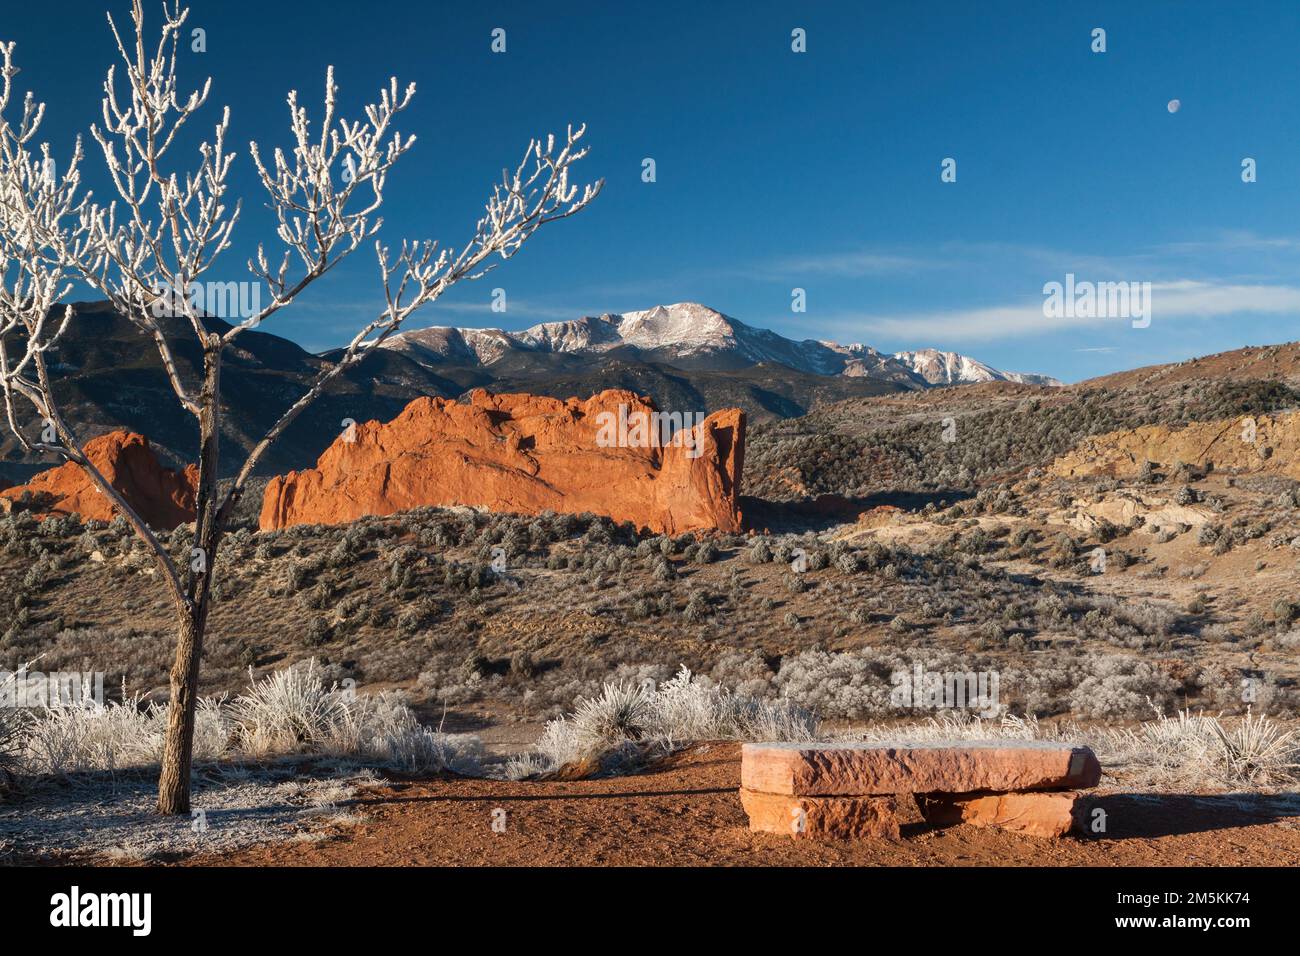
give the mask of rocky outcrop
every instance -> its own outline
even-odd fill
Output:
[[[1071,500],[1070,507],[1050,512],[1048,520],[1054,523],[1064,524],[1090,535],[1107,525],[1123,528],[1142,527],[1155,534],[1160,529],[1183,525],[1198,527],[1216,519],[1215,511],[1204,505],[1182,505],[1166,500],[1157,493],[1143,493],[1131,488],[1122,488],[1112,493],[1107,493],[1098,501],[1082,497]],[[1170,496],[1177,489],[1168,488]]]
[[[738,499],[743,458],[745,415],[737,409],[715,412],[672,438],[673,426],[682,420],[661,416],[648,399],[623,390],[608,390],[585,400],[561,400],[524,394],[492,394],[479,389],[464,403],[435,398],[417,398],[392,421],[356,424],[322,453],[315,468],[272,478],[265,491],[260,521],[262,531],[306,523],[332,524],[424,506],[467,505],[511,512],[593,512],[665,533],[707,529],[735,531],[742,527]]]
[[[161,466],[143,435],[125,431],[114,431],[86,442],[84,449],[87,457],[105,478],[153,529],[169,530],[180,524],[194,520],[197,467],[192,466],[179,473]],[[20,501],[31,501],[34,511],[43,516],[75,514],[86,520],[111,521],[116,515],[110,499],[99,491],[79,465],[69,462],[36,475],[28,483],[0,491],[1,506],[7,511]]]
[[[1137,474],[1148,461],[1170,471],[1179,462],[1202,468],[1212,466],[1215,470],[1254,473],[1272,473],[1300,479],[1300,412],[1273,416],[1252,416],[1209,422],[1195,422],[1178,429],[1155,425],[1089,437],[1055,461],[1051,468],[1053,474],[1066,478],[1100,476],[1125,477]]]

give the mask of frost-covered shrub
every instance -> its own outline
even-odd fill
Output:
[[[346,717],[345,695],[326,686],[314,661],[275,672],[254,685],[249,692],[236,698],[230,706],[230,715],[235,724],[241,750],[253,754],[292,753],[328,736],[332,724]]]
[[[483,751],[479,739],[471,735],[454,735],[433,731],[421,725],[399,694],[386,693],[370,696],[343,695],[343,707],[313,743],[322,752],[357,758],[408,773],[429,773],[449,770],[461,773],[478,772]]]
[[[197,703],[194,762],[208,763],[223,759],[276,757],[298,753],[320,753],[342,756],[409,772],[474,771],[482,748],[475,737],[438,733],[422,727],[399,694],[359,695],[334,685],[327,686],[315,661],[310,661],[269,675],[229,704],[222,699],[204,698]],[[155,767],[161,762],[169,706],[142,703],[139,697],[127,697],[124,701],[8,711],[23,715],[20,730],[11,744],[12,770],[16,776],[56,775]]]
[[[665,752],[688,741],[726,739],[759,740],[814,740],[819,722],[811,712],[789,701],[765,699],[733,692],[682,667],[675,677],[656,687],[649,680],[638,685],[627,682],[606,683],[598,696],[580,700],[572,715],[549,722],[533,751],[508,762],[504,773],[512,779],[553,770],[565,765],[592,761],[630,749],[631,744]]]
[[[1098,719],[1117,718],[1137,718],[1162,712],[1173,704],[1179,684],[1164,671],[1140,659],[1117,656],[1092,658],[1087,664],[1088,673],[1070,693],[1071,708],[1081,716]]]
[[[843,573],[849,575],[856,574],[864,569],[866,562],[857,552],[851,551],[844,551],[835,558],[835,566]]]
[[[716,544],[711,540],[706,540],[700,544],[695,552],[693,561],[698,564],[708,564],[716,561],[720,553]]]
[[[156,766],[161,760],[169,710],[165,704],[142,706],[139,697],[129,697],[122,701],[36,709],[28,714],[21,753],[17,762],[23,774],[65,776],[78,773]],[[193,757],[199,763],[220,759],[227,752],[230,741],[230,726],[217,699],[202,699],[197,704]]]
[[[650,725],[650,706],[654,691],[651,684],[607,683],[598,697],[582,699],[578,702],[573,717],[573,724],[578,738],[592,746],[641,737],[646,734]]]
[[[700,623],[708,619],[713,612],[707,597],[703,592],[695,591],[691,595],[683,611],[683,618],[689,623]]]
[[[901,659],[885,658],[869,650],[856,653],[832,653],[812,649],[784,659],[773,682],[781,697],[795,701],[827,718],[859,718],[886,713],[890,708],[890,675],[901,666],[907,666]]]
[[[22,752],[25,730],[29,714],[18,708],[5,706],[0,708],[0,793],[14,783],[18,765]],[[18,677],[16,673],[10,673],[0,681],[0,695],[7,696],[13,694]]]

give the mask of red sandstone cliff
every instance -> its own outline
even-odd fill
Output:
[[[118,430],[92,439],[84,445],[86,455],[106,479],[151,527],[158,530],[170,530],[180,524],[194,520],[197,467],[191,466],[181,473],[162,467],[152,452],[147,439],[139,434]],[[41,500],[47,497],[52,503],[37,510],[44,515],[79,514],[83,519],[111,521],[116,515],[110,499],[99,491],[76,463],[66,463],[35,475],[27,484],[0,490],[0,499],[18,500],[26,491]]]
[[[710,529],[739,531],[742,519],[737,504],[743,460],[745,414],[737,409],[715,412],[693,428],[693,445],[672,443],[663,448],[656,433],[639,447],[609,447],[609,432],[601,432],[625,405],[626,420],[657,411],[648,399],[627,391],[608,390],[586,400],[560,400],[523,394],[495,395],[476,389],[467,404],[435,398],[417,398],[389,423],[366,422],[335,441],[320,457],[316,468],[273,478],[266,487],[260,519],[262,531],[304,523],[331,524],[428,505],[468,505],[513,512],[594,512],[662,532]]]

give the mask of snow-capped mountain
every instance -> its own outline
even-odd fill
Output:
[[[972,358],[953,352],[928,348],[914,351],[896,352],[893,357],[910,368],[932,385],[958,384],[997,381],[1008,381],[1026,384],[1053,386],[1063,385],[1059,380],[1041,374],[1009,372],[996,369]]]
[[[439,327],[403,332],[389,338],[383,345],[426,365],[495,366],[508,356],[526,361],[529,354],[599,355],[617,353],[631,359],[672,365],[686,369],[736,369],[775,363],[813,374],[871,378],[913,388],[935,385],[1002,380],[1038,384],[1060,384],[1045,376],[1003,372],[968,357],[932,349],[888,355],[866,345],[813,340],[796,341],[766,329],[750,326],[698,303],[678,303],[644,310],[539,324],[522,331]]]

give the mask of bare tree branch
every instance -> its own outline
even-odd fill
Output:
[[[266,288],[270,298],[221,332],[210,330],[211,308],[193,293],[230,247],[242,205],[229,196],[228,177],[237,156],[226,147],[231,115],[227,108],[187,170],[169,168],[178,133],[207,102],[212,82],[183,95],[177,80],[177,51],[188,12],[175,0],[164,0],[158,42],[147,50],[142,0],[132,0],[130,42],[108,17],[121,62],[106,72],[100,122],[89,127],[116,197],[104,205],[80,190],[81,139],[58,177],[47,144],[34,145],[45,109],[27,94],[16,127],[5,118],[12,94],[14,44],[0,44],[0,388],[5,423],[26,451],[55,454],[80,466],[153,553],[175,598],[178,632],[159,804],[164,813],[188,810],[190,760],[199,668],[217,553],[234,506],[268,449],[339,374],[368,355],[412,315],[461,280],[478,278],[515,253],[541,226],[581,211],[599,194],[603,181],[580,187],[570,182],[570,167],[587,155],[582,127],[529,143],[519,164],[494,186],[471,238],[460,248],[404,239],[396,253],[377,239],[388,172],[416,141],[394,129],[395,118],[409,106],[416,89],[391,80],[357,121],[339,116],[333,67],[326,70],[323,111],[315,133],[295,91],[287,96],[292,144],[265,157],[255,142],[249,152],[274,214],[282,252],[275,266],[261,243],[247,267],[257,289]],[[78,317],[73,307],[56,308],[78,280],[93,287],[153,344],[177,401],[196,419],[199,453],[193,559],[183,574],[152,530],[91,462],[55,402],[50,355]],[[243,332],[270,318],[366,242],[374,238],[385,305],[350,341],[338,362],[323,367],[305,393],[285,409],[248,454],[225,496],[219,495],[222,354]],[[177,364],[174,337],[186,327],[203,354],[202,382],[186,383]],[[40,436],[28,435],[32,415],[40,424]]]
[[[569,166],[588,155],[585,147],[577,148],[586,128],[569,129],[564,147],[556,153],[554,137],[531,141],[513,177],[503,172],[503,183],[495,187],[473,237],[454,256],[434,242],[416,243],[404,241],[395,259],[387,246],[375,242],[387,307],[352,339],[337,362],[322,370],[307,392],[282,415],[251,451],[223,503],[223,511],[236,501],[264,453],[337,375],[362,358],[398,329],[413,312],[439,298],[450,286],[463,279],[479,277],[494,266],[479,269],[493,255],[507,260],[543,224],[570,216],[584,208],[598,195],[604,180],[586,186],[580,191],[568,181]]]

